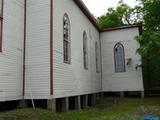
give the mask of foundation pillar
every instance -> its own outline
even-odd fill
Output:
[[[84,95],[82,96],[81,97],[81,105],[82,109],[84,109],[88,108],[88,95]]]
[[[141,98],[143,99],[145,96],[144,91],[141,91]]]
[[[99,93],[95,93],[96,101],[99,101],[100,100],[100,96]]]
[[[105,97],[104,96],[104,92],[101,93],[101,98]]]
[[[56,112],[56,99],[51,99],[47,100],[47,109],[53,112]]]
[[[84,108],[88,108],[88,95],[86,95],[85,105],[86,107]]]
[[[80,110],[81,110],[81,100],[80,96],[77,96],[75,99],[75,109]]]
[[[64,98],[64,101],[62,103],[62,111],[64,112],[68,112],[69,110],[69,98],[68,97]]]
[[[124,92],[120,92],[120,97],[122,98],[126,97],[125,96]]]
[[[95,106],[96,104],[96,94],[93,94],[92,99],[92,105]]]
[[[19,103],[18,108],[26,108],[27,106],[27,101],[25,100],[21,100]]]

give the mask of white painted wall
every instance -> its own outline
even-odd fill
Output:
[[[103,90],[106,91],[143,91],[144,89],[143,87],[142,72],[141,68],[138,68],[138,70],[135,69],[136,65],[137,64],[141,64],[141,58],[137,53],[136,55],[136,50],[139,46],[139,45],[134,39],[135,36],[139,35],[139,31],[138,28],[132,28],[128,29],[124,29],[101,33],[102,51],[102,71],[103,79],[102,77],[103,83]],[[126,72],[124,73],[115,73],[114,54],[114,50],[113,52],[114,47],[117,42],[121,42],[124,46],[125,50],[125,54],[126,64],[128,58],[132,58],[132,64],[129,66],[126,65]]]
[[[54,79],[54,98],[58,98],[70,96],[80,95],[93,93],[102,91],[102,86],[104,91],[139,91],[143,90],[142,73],[141,69],[135,70],[135,65],[141,63],[141,57],[135,54],[136,49],[140,46],[133,39],[139,33],[138,28],[135,28],[123,30],[118,30],[109,32],[105,32],[100,34],[97,30],[72,0],[54,0],[53,29],[53,61],[54,71],[53,75]],[[50,93],[50,0],[27,0],[27,22],[26,45],[26,61],[25,98],[30,99],[32,94],[34,99],[47,99],[51,98]],[[132,66],[127,67],[127,73],[122,73],[116,74],[114,68],[114,63],[113,48],[115,44],[121,40],[125,47],[126,54],[126,58],[132,58]],[[69,16],[71,27],[71,64],[67,64],[63,62],[63,17],[66,12]],[[95,44],[97,40],[98,44],[101,37],[102,46],[103,86],[102,85],[101,77],[101,73],[96,73]],[[89,62],[89,69],[85,71],[83,64],[83,31],[86,31],[88,38]],[[100,51],[99,52],[99,66],[100,64]]]
[[[22,99],[22,95],[23,75],[23,45],[24,37],[23,39],[24,31],[24,0],[4,0],[4,14],[3,21],[4,19],[3,26],[3,42],[2,46],[3,51],[4,52],[0,53],[0,101],[5,101]]]
[[[72,0],[54,0],[53,36],[54,54],[53,58],[54,62],[54,98],[58,98],[63,97],[101,92],[103,86],[103,91],[143,91],[142,71],[139,67],[138,71],[135,69],[136,65],[141,63],[141,58],[138,54],[134,54],[139,45],[134,39],[135,36],[139,34],[138,28],[133,28],[100,33],[97,30]],[[26,99],[30,99],[32,94],[34,99],[49,99],[50,97],[50,0],[27,0],[27,4],[26,45],[26,51],[25,96]],[[23,58],[24,26],[24,0],[4,0],[4,13],[3,36],[3,51],[0,55],[0,101],[5,101],[22,99],[23,73]],[[71,64],[67,64],[63,62],[63,16],[66,12],[69,16],[71,27]],[[117,42],[121,42],[125,48],[125,59],[132,58],[132,62],[131,66],[126,66],[126,73],[115,73],[114,58],[114,52],[113,50],[114,46]],[[103,84],[101,80],[101,73],[96,73],[95,44],[96,40],[98,44],[101,37],[102,55],[102,75]],[[85,71],[83,64],[83,31],[86,31],[88,39],[89,63],[89,69]],[[100,49],[99,52],[99,68],[101,71],[100,64]]]
[[[48,99],[50,96],[50,0],[27,0],[27,22],[26,43],[26,66],[25,93],[25,97],[26,99],[30,99],[32,94],[34,99]]]
[[[99,92],[101,91],[101,73],[96,73],[96,69],[95,48],[95,42],[98,41],[99,43],[99,33],[93,25],[72,0],[54,0],[54,35],[53,33],[54,41],[54,93],[54,97],[56,98],[70,96],[85,94]],[[63,16],[66,12],[67,13],[69,17],[71,26],[71,64],[69,64],[63,63]],[[83,66],[83,33],[84,29],[86,32],[88,37],[89,63],[89,69],[85,70]]]

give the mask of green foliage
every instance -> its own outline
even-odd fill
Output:
[[[145,80],[155,81],[155,82],[160,83],[156,81],[158,81],[160,80],[160,56],[157,56],[157,57],[150,60],[149,63],[149,69],[148,73],[151,73],[149,75],[149,79],[147,79]],[[158,84],[157,85],[158,87]]]
[[[144,17],[143,19],[144,19],[145,24],[145,28],[150,31],[160,31],[160,0],[140,0],[141,4],[143,5],[142,9]]]
[[[159,63],[160,57],[160,13],[159,15],[160,7],[160,0],[139,0],[141,4],[141,10],[143,14],[144,24],[144,31],[142,35],[138,37],[136,37],[136,40],[140,43],[141,47],[136,51],[141,55],[142,55],[143,59],[143,68],[144,80],[146,81],[150,81],[152,80],[153,82],[159,80],[160,80],[160,61]]]
[[[138,50],[137,48],[137,52],[144,58],[147,59],[151,59],[157,57],[155,56],[160,56],[160,33],[158,32],[145,32],[140,36],[136,37],[136,39],[140,44],[141,46]]]
[[[98,19],[99,22],[102,27],[111,27],[116,26],[119,25],[117,26],[123,25],[123,23],[121,17],[117,12],[117,11],[112,8],[110,8],[109,7],[108,12],[107,14],[100,17]]]
[[[142,19],[140,18],[142,18],[141,14],[141,10],[139,6],[137,6],[134,8],[132,8],[123,2],[123,0],[121,0],[116,8],[109,8],[107,13],[98,18],[99,24],[104,28],[111,27],[120,26],[126,24],[131,24],[140,22]]]

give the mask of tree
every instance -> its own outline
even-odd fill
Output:
[[[98,18],[98,20],[101,26],[104,27],[113,27],[119,25],[117,26],[123,25],[123,23],[121,17],[117,12],[117,11],[112,8],[109,8],[108,11],[109,12],[105,14],[107,15],[104,15]]]
[[[143,20],[144,18],[145,29],[149,31],[160,31],[160,0],[138,0],[141,2],[143,14],[144,15]]]
[[[101,26],[104,28],[108,27],[112,27],[119,26],[127,24],[132,24],[140,22],[142,19],[141,10],[139,6],[137,6],[134,8],[132,8],[123,2],[123,0],[122,0],[117,4],[119,5],[115,8],[109,8],[107,13],[98,18],[98,20]]]
[[[151,59],[151,58],[156,56],[160,56],[160,13],[159,15],[160,7],[160,1],[158,0],[138,0],[141,2],[142,6],[141,10],[143,11],[144,26],[144,30],[142,35],[138,37],[136,37],[137,41],[141,44],[141,47],[136,51],[144,57],[147,56],[146,59]]]
[[[160,7],[160,0],[138,0],[140,1],[140,5],[139,5],[143,14],[144,27],[143,28],[143,34],[140,36],[136,37],[136,40],[140,43],[141,47],[136,51],[143,57],[143,62],[142,66],[143,66],[144,79],[147,80],[154,82],[154,80],[160,80],[160,61],[159,63],[160,57],[160,13],[159,15]]]
[[[137,36],[136,39],[139,43],[140,43],[141,47],[137,49],[137,51],[142,57],[146,59],[150,59],[154,58],[158,56],[160,56],[160,32],[156,32],[152,31],[154,32],[149,32],[145,31],[141,36]]]

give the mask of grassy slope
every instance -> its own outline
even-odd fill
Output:
[[[17,109],[17,110],[1,113],[0,114],[0,119],[1,117],[4,118],[2,117],[13,118],[20,118],[17,120],[55,120],[52,112],[46,110],[36,109],[37,110],[29,109]],[[8,119],[6,120],[11,120],[9,119]]]
[[[100,102],[102,103],[95,108],[79,112],[73,112],[61,114],[58,114],[58,120],[138,120],[142,116],[145,114],[152,114],[156,116],[160,116],[160,98],[149,98],[142,100],[144,99],[116,99],[118,100],[113,99],[109,98],[111,99],[106,99]]]
[[[151,113],[156,116],[160,116],[160,98],[147,98],[143,100],[144,99],[133,99],[129,98],[125,99],[118,99],[109,98],[102,100],[100,103],[96,108],[92,108],[90,109],[77,112],[78,111],[68,112],[69,113],[56,114],[56,120],[138,120],[139,116],[143,116],[145,114],[149,114]],[[18,109],[20,110],[16,110],[3,113],[0,113],[0,116],[8,116],[13,117],[15,116],[19,118],[23,118],[23,120],[54,120],[53,117],[53,113],[49,112],[50,111],[37,109],[36,110],[30,109]]]

